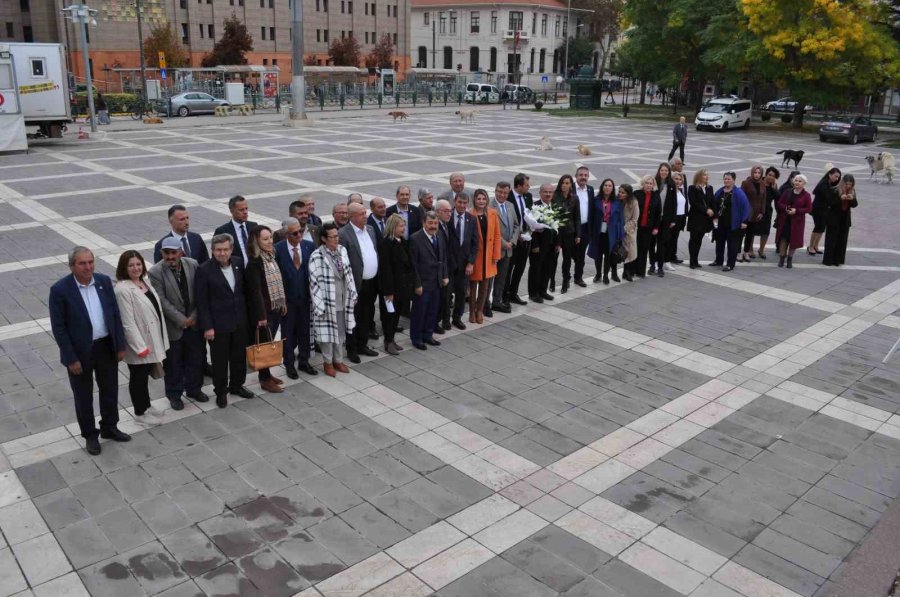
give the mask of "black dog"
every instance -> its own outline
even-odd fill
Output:
[[[783,154],[782,168],[793,160],[795,164],[795,167],[798,167],[800,162],[803,158],[804,152],[803,150],[783,150],[775,153],[779,154]]]

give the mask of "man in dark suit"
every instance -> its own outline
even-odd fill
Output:
[[[292,379],[299,379],[297,368],[310,375],[316,375],[317,371],[309,363],[311,341],[310,336],[310,302],[308,265],[310,256],[315,248],[312,242],[301,239],[301,225],[296,219],[288,218],[286,239],[275,245],[275,257],[281,273],[286,295],[287,311],[281,323],[284,342],[283,347],[283,361],[287,376]],[[297,366],[294,365],[295,351],[298,347]]]
[[[417,190],[418,202],[418,208],[423,221],[425,214],[429,211],[435,211],[435,198],[433,193],[428,188],[422,187]]]
[[[310,223],[309,206],[307,202],[311,198],[308,194],[292,202],[289,206],[289,218],[294,218],[299,222],[302,240],[306,240],[314,243],[314,246],[318,246],[318,227]],[[273,233],[273,243],[277,244],[286,238],[286,231],[287,225],[286,220],[282,222],[282,228]]]
[[[94,256],[90,249],[77,245],[69,254],[70,273],[50,287],[49,310],[52,332],[60,351],[61,363],[67,367],[70,384],[74,396],[76,415],[82,436],[86,441],[86,450],[92,455],[100,455],[101,449],[98,437],[123,442],[131,440],[130,436],[118,430],[118,362],[124,358],[126,346],[122,322],[110,277],[94,272]],[[93,381],[95,377],[98,387],[101,418],[99,432],[95,424],[93,404]]]
[[[152,266],[148,272],[150,281],[158,295],[167,330],[170,345],[165,358],[165,392],[173,410],[183,410],[182,394],[186,392],[189,397],[198,402],[207,402],[210,398],[202,391],[205,345],[197,321],[197,310],[194,292],[196,272],[199,266],[195,260],[184,256],[179,241],[173,237],[163,239],[161,248],[163,260]]]
[[[553,300],[553,296],[547,292],[549,282],[556,259],[556,255],[560,250],[559,234],[549,228],[537,229],[535,222],[532,226],[532,239],[529,258],[528,290],[531,301],[541,303],[547,300]],[[540,202],[545,205],[552,205],[554,186],[548,182],[540,186]]]
[[[232,220],[216,229],[214,234],[217,236],[221,234],[230,234],[234,244],[232,256],[242,269],[246,266],[248,258],[247,249],[249,234],[258,224],[248,220],[249,214],[248,200],[238,194],[229,199],[228,206],[232,216]]]
[[[439,225],[436,212],[427,212],[423,228],[410,238],[410,256],[415,275],[414,295],[410,317],[410,337],[415,348],[422,350],[428,349],[426,345],[439,346],[440,342],[434,339],[433,335],[439,309],[440,288],[448,284],[446,248],[441,241],[438,232]]]
[[[171,228],[170,232],[156,243],[154,247],[154,264],[162,260],[161,246],[164,239],[170,237],[176,238],[182,246],[183,256],[191,258],[201,264],[209,259],[209,254],[205,243],[200,235],[189,230],[190,217],[187,208],[181,205],[172,205],[168,211],[168,218]]]
[[[367,345],[375,310],[375,304],[378,293],[377,275],[378,271],[378,257],[376,236],[374,230],[366,224],[366,209],[362,204],[352,203],[348,207],[350,223],[339,230],[340,244],[346,248],[358,296],[358,300],[354,308],[355,327],[347,343],[347,359],[354,363],[360,363],[359,355],[378,356],[379,353]]]
[[[471,196],[465,189],[465,178],[463,174],[458,172],[454,172],[449,176],[450,189],[440,194],[437,198],[438,200],[442,199],[447,200],[452,204],[454,203],[456,198],[461,194],[465,194],[471,202]]]
[[[214,236],[211,243],[213,258],[198,268],[195,280],[195,297],[197,302],[198,322],[206,340],[211,343],[213,381],[217,405],[221,408],[227,407],[227,394],[231,393],[246,398],[254,398],[254,394],[244,387],[246,376],[246,364],[245,349],[248,345],[247,310],[244,292],[244,268],[232,254],[233,241],[228,233]]]
[[[594,188],[587,184],[590,176],[589,169],[585,166],[581,166],[576,169],[575,180],[575,189],[579,202],[579,212],[581,221],[577,223],[578,227],[576,236],[581,239],[579,243],[575,245],[573,257],[574,265],[574,283],[581,287],[586,287],[583,277],[586,250],[589,243],[590,237],[588,222],[590,207],[594,200]]]
[[[319,229],[322,225],[322,220],[315,212],[315,201],[313,196],[307,195],[302,198],[308,207],[308,220],[310,224]],[[319,240],[317,237],[314,241],[317,247],[319,244]]]
[[[376,239],[376,249],[380,247],[381,243],[384,238],[384,228],[387,218],[387,208],[384,199],[379,197],[375,197],[370,202],[370,214],[367,219],[367,224],[372,228],[375,233]]]
[[[416,232],[422,228],[422,220],[420,211],[416,208],[410,205],[411,193],[410,187],[401,184],[396,191],[396,198],[397,202],[386,210],[386,216],[389,217],[395,213],[400,215],[406,223],[405,238],[409,239]]]
[[[467,211],[468,205],[468,194],[460,193],[455,197],[454,208],[450,222],[450,229],[452,237],[450,251],[454,253],[452,260],[456,269],[450,272],[451,284],[451,291],[453,295],[452,325],[462,330],[466,328],[462,318],[466,302],[466,293],[478,251],[479,243],[478,235],[476,231],[477,219]]]
[[[667,160],[671,160],[677,148],[679,150],[680,158],[684,163],[684,151],[688,133],[684,115],[679,118],[679,123],[674,126],[672,135],[673,137],[673,145]]]
[[[531,209],[533,202],[532,195],[529,191],[529,179],[524,173],[519,173],[514,177],[513,190],[509,198],[515,209],[517,217],[522,226],[519,240],[514,247],[508,272],[508,278],[506,284],[506,302],[522,305],[528,304],[525,300],[521,299],[518,293],[519,285],[524,274],[525,268],[529,258],[531,241],[530,228],[524,216],[525,210]]]
[[[452,276],[452,272],[456,269],[455,254],[453,243],[453,234],[451,226],[451,215],[453,211],[450,201],[444,200],[438,200],[435,204],[435,211],[439,220],[438,234],[443,244],[446,248],[448,278]],[[451,284],[441,287],[440,302],[438,317],[438,323],[435,327],[435,333],[443,334],[445,330],[451,329],[451,317],[452,305]]]

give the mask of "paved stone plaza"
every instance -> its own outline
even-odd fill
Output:
[[[509,596],[752,597],[825,595],[839,582],[847,560],[900,492],[900,356],[885,366],[880,361],[900,333],[900,242],[893,230],[898,188],[869,182],[864,156],[875,148],[839,146],[777,132],[690,133],[686,170],[709,167],[714,185],[732,168],[744,179],[752,162],[780,165],[777,149],[806,149],[801,170],[816,181],[828,162],[857,175],[859,196],[846,267],[826,268],[799,251],[794,270],[777,269],[772,258],[724,274],[709,268],[612,286],[593,285],[444,336],[440,347],[369,359],[337,378],[303,376],[282,394],[235,402],[225,410],[188,401],[184,411],[167,413],[166,423],[146,431],[132,422],[127,388],[121,388],[122,429],[135,435],[130,444],[105,443],[101,457],[89,457],[80,446],[70,389],[48,326],[48,287],[68,271],[64,254],[76,243],[96,248],[99,270],[110,274],[122,249],[137,248],[150,258],[152,245],[167,229],[166,208],[177,201],[191,208],[192,229],[206,236],[229,217],[224,201],[236,192],[249,198],[252,220],[276,225],[298,194],[312,192],[321,216],[351,191],[392,199],[399,183],[445,191],[450,171],[463,171],[472,190],[526,171],[535,187],[585,163],[596,177],[630,182],[654,169],[668,153],[671,125],[604,119],[557,118],[523,111],[483,113],[475,126],[461,126],[452,114],[416,114],[400,125],[382,116],[328,120],[308,129],[285,129],[276,124],[224,125],[111,133],[105,141],[42,146],[28,154],[0,157],[0,578],[0,595],[301,595],[305,597]],[[554,151],[536,150],[542,135],[551,137]],[[594,155],[581,159],[573,148],[583,142]],[[154,380],[150,392],[162,399],[162,383]]]

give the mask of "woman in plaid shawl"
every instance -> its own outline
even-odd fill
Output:
[[[323,224],[319,232],[322,245],[311,254],[309,264],[309,282],[313,316],[312,323],[313,333],[320,346],[323,357],[323,369],[327,375],[334,377],[337,371],[348,373],[349,369],[343,361],[344,353],[344,343],[347,332],[355,327],[355,322],[353,310],[358,298],[346,249],[339,244],[338,227],[332,223]]]
[[[273,339],[279,327],[281,319],[287,312],[286,296],[280,269],[276,263],[273,247],[273,235],[271,229],[266,226],[257,226],[250,233],[248,245],[249,258],[245,271],[245,284],[250,320],[250,344],[257,344],[257,337],[262,341]],[[282,380],[272,375],[268,368],[259,369],[258,373],[261,389],[271,393],[282,393]],[[260,328],[268,328],[268,333],[260,333]]]

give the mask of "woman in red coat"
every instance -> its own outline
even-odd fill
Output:
[[[812,209],[812,199],[805,187],[807,179],[804,175],[798,174],[793,178],[792,188],[785,191],[777,202],[776,209],[778,213],[776,221],[776,245],[779,250],[780,257],[778,266],[792,268],[792,262],[794,251],[798,248],[804,246],[805,217]]]

